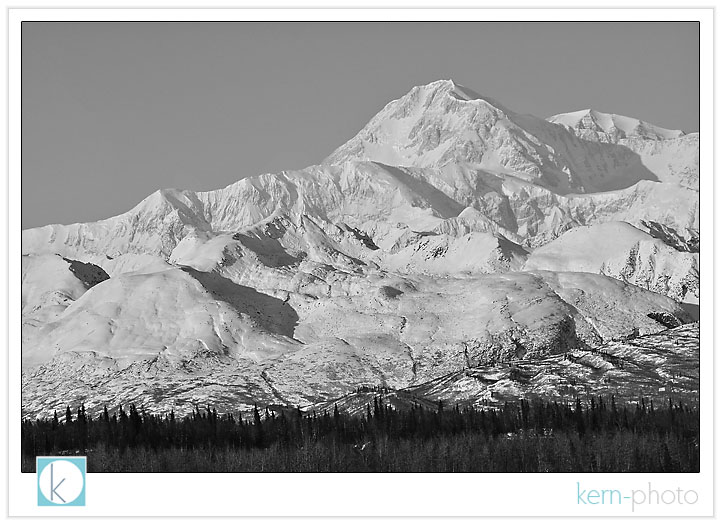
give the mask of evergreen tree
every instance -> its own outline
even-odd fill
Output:
[[[253,416],[254,440],[254,444],[257,446],[264,446],[264,435],[261,417],[258,408],[254,403]]]

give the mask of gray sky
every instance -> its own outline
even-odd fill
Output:
[[[364,126],[377,111],[415,86],[448,77],[517,111],[542,116],[588,108],[636,117],[670,129],[699,130],[699,73],[698,24],[688,23],[25,23],[22,27],[22,227],[96,220],[122,213],[157,189],[169,187],[203,190],[221,188],[245,176],[315,165]]]

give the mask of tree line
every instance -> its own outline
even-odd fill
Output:
[[[438,405],[434,411],[417,404],[407,409],[394,409],[381,394],[366,404],[363,415],[355,418],[335,409],[319,412],[277,407],[261,409],[256,405],[250,414],[218,414],[214,407],[195,407],[192,414],[178,418],[173,411],[167,414],[149,414],[132,404],[91,417],[82,406],[49,419],[23,420],[22,425],[23,471],[33,471],[36,455],[88,455],[90,470],[107,471],[228,471],[232,470],[263,471],[602,471],[686,472],[699,470],[699,410],[670,400],[661,408],[642,398],[635,404],[618,406],[614,398],[595,397],[570,403],[524,399],[493,409]]]

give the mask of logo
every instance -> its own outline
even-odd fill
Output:
[[[619,505],[630,504],[633,513],[639,505],[674,505],[678,506],[698,504],[699,496],[695,490],[686,490],[680,487],[675,490],[669,489],[661,491],[653,488],[652,483],[648,482],[647,490],[635,489],[623,492],[618,489],[582,489],[581,484],[577,481],[577,505]]]
[[[36,457],[36,467],[38,487],[38,506],[85,506],[85,491],[86,457]]]

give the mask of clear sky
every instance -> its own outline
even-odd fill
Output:
[[[22,32],[22,227],[91,221],[125,212],[156,189],[169,187],[199,190],[218,189],[247,176],[315,165],[364,126],[386,103],[405,94],[414,86],[448,77],[482,94],[493,97],[511,109],[543,117],[586,108],[632,116],[670,129],[699,130],[699,32],[697,23],[139,23],[24,23]]]

